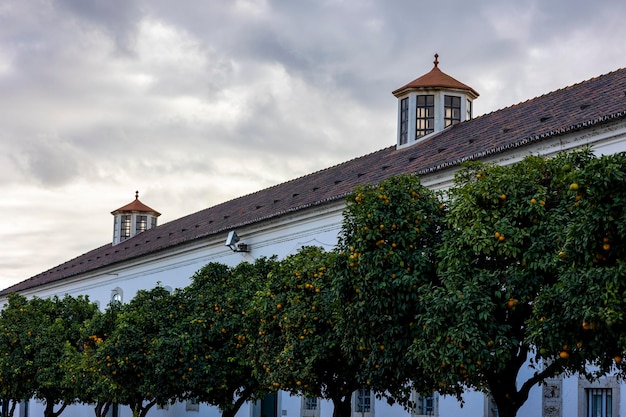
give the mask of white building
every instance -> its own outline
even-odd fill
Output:
[[[341,224],[345,196],[358,184],[377,181],[401,173],[418,173],[424,185],[435,189],[448,188],[460,162],[477,159],[505,164],[513,163],[530,154],[548,155],[584,146],[591,146],[595,152],[607,154],[626,150],[626,69],[621,69],[476,118],[472,118],[472,102],[479,97],[474,89],[441,72],[436,55],[432,71],[392,92],[398,99],[398,132],[395,145],[323,170],[209,208],[156,227],[159,213],[139,201],[137,193],[133,202],[114,211],[113,241],[0,292],[0,302],[4,303],[8,293],[18,292],[26,296],[87,295],[104,307],[113,298],[128,302],[139,289],[151,289],[159,282],[165,287],[179,288],[187,285],[193,273],[212,260],[232,265],[265,256],[294,254],[303,245],[318,245],[330,250],[336,243]],[[518,415],[526,417],[546,416],[587,417],[588,397],[595,395],[604,399],[611,398],[612,415],[605,409],[600,416],[626,415],[626,390],[610,378],[591,384],[573,377],[551,381],[546,387],[536,387]],[[246,404],[237,417],[260,417],[262,407],[274,417],[327,417],[333,412],[331,403],[280,393],[272,403]],[[424,399],[418,415],[495,417],[493,405],[482,393],[467,393],[463,409],[454,398],[435,397]],[[369,392],[355,392],[353,404],[355,417],[411,416],[408,412],[373,398]],[[218,410],[203,404],[171,405],[167,410],[151,409],[150,416],[219,416]],[[67,417],[90,416],[93,410],[80,406],[71,406],[62,414]],[[44,405],[31,401],[28,408],[31,415],[40,415]],[[224,245],[231,230],[241,238],[232,248]],[[130,416],[129,408],[121,408],[120,416]],[[26,407],[22,406],[22,416],[26,417]]]

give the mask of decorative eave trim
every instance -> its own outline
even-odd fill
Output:
[[[582,122],[566,127],[553,130],[536,135],[529,136],[518,141],[483,151],[455,160],[446,162],[433,167],[426,168],[416,171],[416,175],[423,175],[430,174],[448,168],[459,165],[468,161],[472,161],[503,152],[507,150],[514,149],[542,140],[601,124],[605,122],[626,117],[626,110],[623,111],[599,117],[588,121]]]

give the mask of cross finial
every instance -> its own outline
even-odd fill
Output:
[[[136,201],[138,198],[139,192],[137,191],[136,190],[135,195]]]
[[[438,57],[439,57],[438,53],[435,53],[434,58],[435,56],[434,66],[437,67],[438,67],[438,62],[439,64]]]

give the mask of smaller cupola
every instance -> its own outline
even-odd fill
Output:
[[[111,212],[114,217],[113,245],[116,245],[146,230],[153,228],[157,226],[157,219],[160,215],[160,213],[144,204],[138,198],[139,191],[135,192],[135,200],[130,203]]]
[[[398,100],[398,120],[397,147],[404,147],[418,142],[430,134],[438,132],[452,125],[472,118],[472,103],[479,95],[474,89],[446,74],[439,69],[438,54],[435,54],[434,66],[431,71],[392,92]]]

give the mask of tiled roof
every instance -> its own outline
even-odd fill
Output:
[[[160,216],[160,213],[141,202],[138,198],[138,192],[136,191],[135,200],[130,203],[111,212],[111,214],[115,215],[119,213],[126,212],[136,212],[149,213],[155,215],[156,217]]]
[[[624,68],[482,116],[453,126],[412,146],[397,149],[392,146],[320,171],[214,206],[148,230],[115,246],[107,244],[51,269],[1,291],[0,295],[36,287],[88,272],[215,235],[243,225],[247,225],[344,198],[357,184],[374,183],[396,174],[409,173],[426,174],[456,165],[466,160],[478,159],[510,149],[626,117],[626,68]]]
[[[433,69],[429,72],[401,87],[391,93],[398,97],[408,91],[414,90],[435,89],[453,89],[464,90],[475,99],[480,95],[473,88],[459,81],[447,74],[441,71],[438,66],[438,56],[436,53]]]

